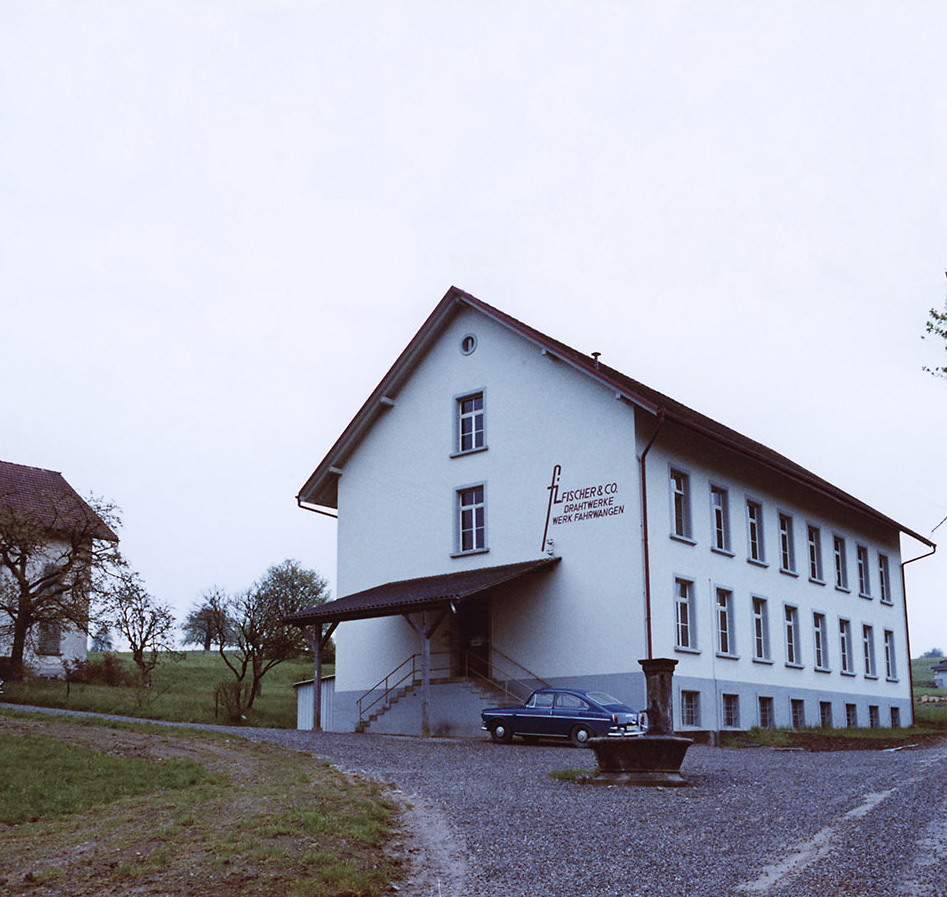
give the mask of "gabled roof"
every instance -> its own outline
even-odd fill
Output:
[[[476,569],[388,583],[340,598],[322,605],[300,611],[286,618],[286,622],[301,626],[325,622],[388,616],[417,612],[454,602],[458,603],[528,574],[548,569],[561,560],[557,557],[546,557],[541,559],[493,567]]]
[[[0,461],[0,516],[4,509],[18,518],[36,522],[54,534],[82,534],[94,539],[118,542],[118,537],[68,483],[59,472]]]
[[[817,493],[821,494],[932,547],[935,543],[907,528],[775,451],[704,415],[577,350],[543,333],[456,287],[451,287],[319,465],[304,484],[297,497],[298,503],[337,509],[337,478],[345,461],[371,427],[378,415],[385,412],[432,344],[455,313],[466,307],[476,310],[524,338],[542,350],[614,391],[617,397],[758,463]]]

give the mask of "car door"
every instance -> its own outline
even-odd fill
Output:
[[[537,735],[544,734],[547,729],[552,710],[554,694],[546,692],[537,692],[532,695],[524,706],[514,714],[513,730],[517,734]]]
[[[578,696],[567,692],[563,692],[556,695],[551,717],[551,734],[568,738],[575,724],[583,722],[591,726],[596,717],[595,711],[585,700]]]

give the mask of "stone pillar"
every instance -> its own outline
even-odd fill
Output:
[[[647,709],[649,726],[647,736],[670,736],[674,734],[672,676],[678,660],[669,658],[639,659],[646,678]]]

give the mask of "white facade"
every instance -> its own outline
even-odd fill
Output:
[[[386,583],[534,560],[551,553],[562,559],[550,572],[521,579],[485,597],[472,645],[508,659],[551,683],[608,690],[634,706],[644,706],[644,683],[638,660],[647,656],[676,658],[675,725],[680,731],[743,728],[763,724],[843,726],[853,713],[859,725],[909,724],[913,719],[898,525],[770,451],[672,402],[607,368],[454,289],[446,297],[301,492],[300,503],[338,508],[338,594],[348,596]],[[418,650],[418,635],[402,615],[347,620],[338,627],[333,729],[350,730],[357,721],[356,700]],[[449,658],[466,636],[463,611],[453,606],[432,638],[432,651]],[[847,589],[835,586],[834,538],[845,540]],[[809,576],[809,526],[818,530],[822,581]],[[840,619],[852,630],[845,669],[841,664]],[[767,628],[758,642],[754,612],[765,606]],[[483,528],[472,527],[465,547],[460,530],[482,512]],[[754,560],[748,540],[751,527],[763,541]],[[787,655],[786,608],[796,620]],[[874,666],[866,669],[863,647],[869,634]],[[888,571],[884,601],[879,578],[882,563]],[[461,445],[463,417],[467,416],[469,446]],[[716,526],[725,500],[726,532]],[[729,605],[723,622],[718,601]]]

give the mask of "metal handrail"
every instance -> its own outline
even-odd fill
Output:
[[[357,702],[360,722],[364,715],[383,699],[387,705],[390,693],[401,686],[404,681],[410,677],[413,685],[417,671],[417,660],[421,655],[413,654],[399,665],[360,697]],[[412,665],[410,671],[403,674],[392,684],[391,680],[408,664]],[[363,702],[379,689],[384,689],[377,697],[363,706]]]

